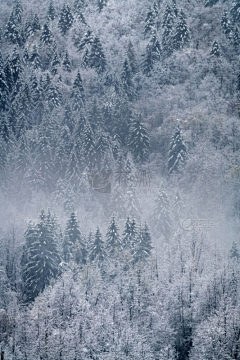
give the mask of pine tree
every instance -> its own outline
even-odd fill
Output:
[[[87,252],[86,247],[83,236],[79,228],[77,217],[76,218],[75,212],[72,212],[66,226],[65,236],[67,237],[68,247],[68,248],[70,252],[70,257],[71,257],[79,264],[85,264],[87,260]],[[65,257],[68,254],[64,254]]]
[[[177,22],[175,32],[173,36],[173,45],[176,50],[182,49],[183,47],[189,43],[190,37],[188,27],[186,22],[184,13],[181,11]]]
[[[63,36],[64,35],[67,33],[67,32],[72,26],[74,18],[73,17],[71,10],[69,6],[64,4],[61,10],[60,14],[59,23],[58,21],[58,26]]]
[[[100,231],[98,227],[97,229],[94,237],[94,241],[90,248],[89,255],[89,260],[92,262],[96,263],[100,266],[107,257],[107,254],[105,250],[105,245],[103,239],[102,241],[102,236]]]
[[[160,61],[161,57],[161,47],[158,39],[156,35],[157,34],[153,34],[151,39],[146,48],[145,54],[143,56],[142,69],[144,74],[148,76],[149,76],[154,67],[154,64],[159,61]]]
[[[170,204],[168,196],[164,188],[162,186],[159,191],[158,195],[155,201],[155,206],[152,220],[153,222],[153,227],[157,236],[162,236],[166,239],[164,240],[169,240],[169,238],[171,234],[172,226],[170,214]]]
[[[220,52],[220,47],[217,41],[214,41],[213,46],[212,44],[212,49],[210,55],[213,58],[218,57],[216,58],[220,57],[221,51]]]
[[[43,211],[40,218],[41,219],[40,223],[35,226],[29,226],[29,227],[25,234],[25,241],[26,241],[24,254],[23,275],[25,289],[26,301],[29,302],[33,301],[45,288],[50,283],[51,279],[56,278],[59,272],[59,268],[60,258],[58,253],[56,239],[51,225],[45,216]]]
[[[133,45],[131,41],[129,41],[127,47],[126,55],[128,60],[128,63],[130,67],[132,73],[134,76],[137,72],[137,65],[136,56]]]
[[[40,38],[41,43],[45,45],[49,45],[52,44],[53,40],[53,37],[52,32],[51,32],[47,23],[45,23],[43,27],[43,28]]]
[[[239,24],[240,20],[240,2],[239,0],[235,0],[232,2],[233,4],[230,10],[230,13],[233,23]]]
[[[184,163],[186,152],[186,147],[181,136],[181,132],[179,126],[171,140],[169,153],[168,154],[168,173],[170,174],[178,169],[179,165]]]
[[[231,23],[229,20],[227,10],[225,9],[222,16],[221,21],[221,25],[223,32],[227,37],[227,38],[231,38],[232,36],[233,31]]]
[[[33,48],[32,52],[31,52],[29,60],[31,65],[32,65],[34,69],[38,69],[42,67],[42,62],[37,48],[35,44],[33,47]]]
[[[130,101],[133,100],[134,96],[134,91],[133,74],[131,68],[127,59],[124,60],[123,67],[121,77],[124,92],[127,94],[128,98]]]
[[[146,263],[151,254],[152,247],[151,242],[151,236],[147,225],[146,223],[142,229],[141,225],[137,236],[136,243],[133,254],[133,258],[132,263],[135,264],[140,262],[142,263]]]
[[[72,91],[71,93],[72,109],[78,111],[81,109],[82,109],[84,102],[84,90],[81,77],[79,70],[76,77],[76,78],[74,81]]]
[[[156,14],[154,10],[150,7],[148,10],[145,20],[144,34],[145,36],[154,32],[155,32],[155,22]]]
[[[35,33],[39,30],[41,30],[41,27],[38,15],[36,14],[35,14],[32,24],[32,29],[33,33]]]
[[[69,59],[69,55],[67,50],[66,50],[64,58],[62,64],[63,70],[67,72],[71,72],[71,63]]]
[[[47,12],[47,20],[53,21],[56,17],[56,14],[55,9],[53,5],[53,3],[54,2],[50,1],[49,6]]]
[[[115,220],[115,217],[113,217],[107,231],[106,238],[106,249],[110,257],[118,258],[121,254],[122,248],[121,239],[119,234],[119,230]]]
[[[239,246],[238,248],[236,241],[233,241],[232,246],[230,250],[230,251],[229,255],[231,259],[239,260],[240,256]]]
[[[91,51],[89,55],[89,65],[90,67],[95,69],[99,74],[105,71],[106,65],[106,60],[105,55],[103,51],[103,48],[100,41],[98,37],[95,37],[92,44],[91,49]]]
[[[57,53],[55,52],[54,52],[51,63],[50,70],[50,71],[53,76],[57,74],[58,70],[58,66],[60,65],[59,57]]]
[[[147,128],[141,121],[141,115],[139,114],[131,121],[129,129],[129,134],[128,145],[130,150],[133,155],[135,161],[140,163],[145,161],[148,160],[150,143],[149,145],[149,137]]]

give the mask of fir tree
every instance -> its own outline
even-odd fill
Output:
[[[94,237],[94,241],[90,248],[89,255],[89,259],[90,261],[98,264],[100,266],[107,257],[107,254],[105,250],[105,245],[103,239],[102,241],[102,236],[100,231],[98,227],[97,229]]]
[[[137,232],[137,228],[136,223],[134,219],[131,221],[129,217],[127,217],[124,227],[124,230],[122,236],[122,243],[123,249],[132,253],[135,251],[136,242]]]
[[[115,257],[113,258],[119,257],[122,249],[121,238],[120,240],[119,230],[115,220],[115,217],[113,217],[107,231],[106,238],[106,249],[110,257]]]
[[[147,225],[146,223],[142,229],[141,225],[136,239],[136,243],[133,254],[133,261],[132,259],[133,264],[140,263],[138,262],[145,263],[146,263],[148,258],[150,257],[152,248],[151,241],[151,236]]]
[[[134,76],[137,72],[137,65],[136,56],[133,45],[131,41],[129,41],[127,47],[126,55],[128,60],[128,63],[130,67],[132,74],[134,74]]]
[[[235,0],[232,2],[232,6],[230,10],[230,13],[233,23],[239,24],[240,20],[240,2],[239,0]]]
[[[56,240],[51,224],[47,220],[43,212],[42,213],[40,219],[41,219],[40,223],[35,226],[30,226],[25,234],[25,242],[26,240],[23,269],[23,276],[25,288],[26,301],[29,302],[33,301],[45,288],[50,283],[51,279],[56,278],[59,272],[59,268],[60,258],[58,253]]]
[[[79,70],[76,77],[76,78],[74,81],[71,93],[72,109],[75,110],[79,111],[83,106],[84,102],[84,90],[81,77]]]
[[[126,93],[130,101],[133,100],[134,96],[134,92],[133,75],[130,65],[127,59],[124,60],[123,67],[121,77],[124,92]]]
[[[173,50],[173,38],[172,40],[174,30],[175,14],[173,10],[170,6],[169,3],[166,7],[163,18],[162,26],[163,30],[162,39],[162,48],[164,56],[167,57],[171,55]]]
[[[12,16],[11,15],[7,23],[5,32],[4,33],[5,36],[8,41],[13,44],[17,44],[20,45],[21,43],[21,34]]]
[[[12,79],[14,83],[16,83],[22,73],[23,69],[21,63],[19,52],[16,47],[15,47],[12,54],[10,62],[11,71],[12,75]]]
[[[69,59],[68,51],[66,50],[64,58],[62,64],[63,70],[67,72],[71,72],[71,63]]]
[[[67,237],[66,241],[68,242],[68,248],[70,252],[70,257],[71,257],[79,264],[85,264],[87,259],[87,252],[86,247],[82,233],[80,231],[77,218],[75,214],[75,212],[72,212],[66,226],[65,236]],[[81,258],[79,258],[79,254],[81,254]],[[66,254],[64,254],[64,256],[69,256]]]
[[[155,22],[156,14],[154,10],[150,7],[148,10],[145,20],[144,34],[145,36],[154,32],[155,32]]]
[[[34,69],[38,69],[42,67],[42,62],[36,45],[34,45],[32,52],[31,52],[29,60],[31,65],[32,65]]]
[[[38,15],[36,14],[35,14],[32,24],[32,29],[33,33],[35,33],[39,30],[41,30],[41,27]]]
[[[53,5],[53,3],[54,2],[50,1],[49,6],[47,12],[47,20],[53,21],[56,17],[56,14],[55,9]]]
[[[90,67],[95,69],[99,74],[105,71],[106,65],[106,60],[105,55],[103,51],[103,48],[100,41],[98,37],[95,37],[92,44],[91,49],[91,51],[89,55],[89,65]]]
[[[139,219],[141,218],[141,214],[142,210],[139,200],[136,190],[133,186],[131,186],[127,189],[126,194],[126,202],[127,214],[132,217]]]
[[[47,23],[45,23],[43,27],[43,28],[40,38],[41,43],[45,45],[49,45],[52,44],[53,40],[53,37],[52,32],[51,32]]]
[[[236,241],[233,241],[232,246],[230,250],[230,251],[229,255],[231,259],[239,260],[240,256],[239,246],[238,248]]]
[[[155,231],[155,232],[158,236],[162,236],[167,240],[169,240],[170,234],[171,236],[172,226],[170,214],[170,205],[168,196],[164,188],[162,186],[159,191],[158,195],[155,201],[155,206],[152,220],[153,222],[153,227]]]
[[[129,134],[128,145],[130,150],[133,155],[135,161],[140,163],[145,161],[148,160],[150,143],[149,145],[149,137],[147,128],[141,121],[141,115],[139,114],[131,121],[129,129]]]
[[[84,35],[81,41],[78,46],[78,51],[80,51],[84,49],[87,45],[92,45],[95,38],[94,37],[93,33],[89,28],[86,33]]]
[[[184,13],[181,11],[177,22],[175,32],[173,36],[173,45],[176,50],[182,49],[185,46],[183,45],[187,45],[189,42],[190,37],[188,27],[186,22]]]
[[[69,6],[64,4],[61,10],[60,14],[59,23],[58,21],[58,26],[63,36],[64,35],[65,35],[70,28],[72,27],[73,21],[74,20],[73,17],[71,10]]]
[[[92,130],[91,126],[88,121],[84,127],[84,128],[82,136],[82,147],[84,159],[86,160],[86,165],[91,168],[95,168],[96,151],[95,150],[96,147],[94,134]]]
[[[153,34],[151,39],[146,48],[145,54],[143,56],[144,58],[142,64],[142,69],[144,74],[148,76],[149,76],[153,68],[155,63],[159,61],[161,58],[161,47],[158,39],[156,35],[157,34]]]
[[[13,19],[16,24],[21,24],[22,20],[22,16],[23,10],[21,2],[18,0],[16,0],[15,3],[15,4],[12,11],[12,15]]]
[[[232,36],[233,30],[231,24],[231,22],[229,20],[227,10],[225,9],[222,16],[221,21],[221,25],[223,32],[227,37],[227,38],[231,38]]]
[[[212,49],[210,55],[213,58],[218,57],[216,58],[220,57],[221,51],[220,52],[220,47],[217,41],[214,41],[213,46],[212,44]]]
[[[50,71],[52,75],[56,75],[58,71],[58,67],[60,64],[59,58],[57,53],[55,52],[53,55],[50,68]]]
[[[169,153],[168,154],[168,173],[170,174],[174,171],[178,169],[179,165],[184,163],[184,161],[186,153],[186,147],[181,136],[180,128],[178,127],[174,135],[171,140]]]

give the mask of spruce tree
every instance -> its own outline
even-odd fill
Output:
[[[36,14],[35,14],[32,24],[32,29],[33,33],[35,33],[39,30],[41,30],[41,27],[38,15]]]
[[[105,245],[103,239],[102,241],[102,236],[100,231],[98,227],[97,229],[94,237],[94,241],[90,248],[89,253],[89,260],[99,265],[100,266],[107,257],[107,254],[105,250]]]
[[[71,63],[69,59],[69,55],[67,50],[66,50],[64,58],[62,64],[63,70],[70,73],[71,71]]]
[[[50,1],[49,6],[47,12],[47,20],[53,21],[56,17],[56,14],[55,9],[53,5],[53,3],[54,2]]]
[[[81,77],[79,70],[74,81],[71,93],[71,97],[72,109],[78,111],[83,107],[84,101],[84,90]]]
[[[173,45],[176,50],[182,49],[183,47],[189,43],[190,37],[188,28],[183,11],[181,11],[177,22],[175,31],[173,37]]]
[[[64,4],[61,10],[60,14],[59,23],[58,21],[58,26],[60,30],[62,35],[66,35],[67,31],[72,27],[74,18],[73,17],[70,7],[68,5]]]
[[[140,114],[138,114],[132,120],[129,127],[129,131],[128,146],[136,162],[145,162],[147,159],[148,161],[150,143],[149,142],[149,137],[147,127],[142,123]]]
[[[58,72],[58,68],[60,64],[60,62],[58,54],[55,52],[54,52],[51,63],[50,67],[50,71],[53,76],[57,74]]]
[[[12,15],[10,17],[7,23],[6,28],[4,35],[9,42],[13,44],[17,44],[20,45],[21,43],[21,34],[18,27],[15,22]]]
[[[59,272],[60,257],[58,252],[56,239],[51,224],[46,217],[43,211],[40,217],[41,222],[34,226],[30,226],[25,234],[25,245],[23,271],[22,269],[24,283],[25,289],[24,287],[27,302],[33,301],[45,288],[50,283],[51,279],[56,278]]]
[[[183,141],[181,134],[181,132],[179,126],[176,130],[176,131],[171,140],[169,153],[168,154],[168,173],[170,174],[178,169],[179,165],[184,163],[186,152],[186,147]]]
[[[133,258],[132,262],[133,264],[142,263],[146,263],[148,258],[150,257],[152,248],[151,241],[151,236],[147,225],[146,223],[142,229],[141,225],[136,239],[136,243],[133,254]]]
[[[161,49],[161,47],[158,39],[155,33],[154,33],[151,38],[149,43],[147,45],[145,53],[143,54],[142,69],[144,74],[148,76],[150,76],[150,74],[154,67],[154,64],[159,61],[160,61],[162,52]]]
[[[87,45],[92,45],[95,38],[94,37],[93,33],[89,28],[86,33],[84,35],[81,41],[78,46],[78,51],[82,51]]]
[[[238,24],[239,24],[240,20],[240,0],[233,0],[231,10],[230,8],[230,13],[233,23]]]
[[[83,155],[86,162],[86,166],[87,166],[92,169],[94,168],[95,170],[96,160],[95,162],[96,156],[96,148],[95,137],[93,131],[88,121],[84,127],[84,128],[82,136],[82,145]]]
[[[31,65],[32,65],[34,69],[38,69],[42,67],[42,63],[36,44],[35,46],[34,44],[33,49],[30,55],[29,61]]]
[[[119,234],[119,230],[115,220],[115,217],[113,217],[107,231],[106,238],[106,249],[109,256],[114,258],[118,258],[121,254],[122,248],[121,239]]]
[[[102,45],[98,37],[95,37],[92,44],[91,49],[91,51],[89,55],[89,65],[90,67],[95,69],[99,74],[105,71],[106,67],[106,60]]]
[[[87,252],[85,242],[82,234],[79,228],[78,221],[75,212],[73,211],[70,215],[70,217],[67,223],[65,232],[66,240],[68,244],[67,248],[69,249],[70,254],[69,256],[75,261],[79,264],[85,264],[87,260]],[[66,256],[66,254],[63,255]]]
[[[132,73],[134,76],[137,72],[137,64],[135,51],[133,45],[131,41],[129,41],[127,47],[126,55],[128,60],[128,63],[130,67]]]
[[[155,204],[154,211],[152,219],[153,225],[154,230],[157,236],[163,236],[168,241],[171,234],[172,228],[172,223],[170,215],[170,205],[169,198],[164,187],[162,186],[159,191],[159,192],[155,201]]]
[[[146,18],[145,19],[144,34],[145,36],[149,34],[150,34],[155,31],[155,22],[156,14],[154,10],[150,7],[147,12]]]
[[[22,20],[23,9],[22,6],[21,2],[18,0],[16,0],[12,11],[12,15],[13,19],[16,24],[21,24]]]
[[[231,259],[239,260],[240,258],[240,254],[239,247],[237,245],[236,241],[233,241],[232,246],[230,250],[230,251],[229,255]]]
[[[133,100],[134,96],[134,90],[133,75],[130,65],[127,59],[124,60],[123,67],[121,77],[124,92],[127,94],[128,98],[130,101]]]
[[[45,23],[43,27],[43,28],[40,38],[41,43],[45,45],[49,45],[52,44],[53,40],[53,37],[52,32],[51,32],[47,23]]]
[[[167,4],[164,14],[162,24],[163,31],[162,38],[162,49],[164,57],[167,57],[171,55],[173,51],[173,39],[172,39],[174,31],[174,25],[176,16],[173,10],[169,4]]]
[[[107,4],[107,0],[97,0],[97,4],[99,12],[101,12],[103,9]]]
[[[223,33],[225,34],[227,38],[231,38],[232,36],[233,31],[231,23],[228,17],[228,14],[226,9],[225,9],[222,16],[221,21],[221,25]]]
[[[210,55],[212,58],[216,58],[220,57],[221,51],[220,52],[220,47],[217,41],[213,41],[215,42],[213,43]]]

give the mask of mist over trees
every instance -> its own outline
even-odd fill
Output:
[[[240,91],[239,36],[240,1],[208,0],[146,0],[142,1],[84,0],[26,2],[15,0],[0,2],[0,296],[0,352],[5,359],[70,359],[137,359],[174,360],[239,359],[240,253],[239,233],[240,225],[240,124]]]

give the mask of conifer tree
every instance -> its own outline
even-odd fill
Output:
[[[172,228],[172,224],[170,214],[170,205],[169,198],[163,186],[162,186],[159,191],[158,195],[155,201],[155,206],[152,220],[153,222],[153,227],[157,236],[162,236],[166,239],[164,240],[169,240],[169,238],[171,234]]]
[[[177,22],[175,32],[173,36],[173,45],[176,50],[182,49],[183,47],[189,43],[190,37],[188,27],[185,18],[185,14],[181,11]]]
[[[34,45],[33,48],[32,52],[31,52],[29,60],[31,65],[32,65],[34,69],[38,69],[42,67],[42,62],[36,45]]]
[[[151,38],[146,48],[145,54],[143,56],[142,69],[144,74],[148,76],[149,76],[154,67],[154,64],[159,61],[160,61],[161,57],[161,53],[162,53],[160,44],[158,39],[155,33],[154,33]]]
[[[144,34],[145,36],[149,34],[150,34],[155,31],[155,22],[156,14],[154,10],[150,7],[148,10],[145,20]]]
[[[66,35],[67,31],[72,27],[73,21],[74,19],[70,8],[68,5],[64,4],[61,10],[60,14],[59,23],[58,21],[58,26],[60,30],[62,35]]]
[[[89,55],[89,65],[90,67],[95,69],[99,74],[105,71],[106,67],[106,60],[102,45],[98,37],[95,37],[92,43],[91,50],[91,51]]]
[[[69,59],[69,55],[67,50],[66,50],[64,58],[62,64],[63,70],[70,73],[71,71],[71,63]]]
[[[15,22],[12,15],[11,15],[7,23],[6,28],[4,35],[9,42],[13,44],[17,44],[20,45],[21,43],[21,34],[18,27]]]
[[[221,51],[220,52],[220,47],[217,41],[214,41],[213,46],[212,44],[212,49],[210,55],[212,58],[216,58],[220,57]]]
[[[105,250],[105,245],[103,239],[102,241],[102,236],[100,231],[98,227],[97,229],[94,237],[94,241],[90,248],[89,253],[89,260],[92,262],[96,263],[100,266],[107,257],[107,254]]]
[[[129,41],[127,47],[127,49],[126,54],[129,66],[133,75],[135,75],[137,72],[137,64],[135,51],[133,45],[131,41]]]
[[[238,0],[233,0],[231,10],[230,8],[230,13],[233,23],[239,24],[240,20],[240,1]]]
[[[227,38],[231,38],[232,36],[233,31],[231,23],[228,17],[228,14],[226,9],[225,9],[222,16],[221,21],[221,25],[223,32],[227,37]]]
[[[29,226],[29,227],[25,234],[25,249],[24,253],[23,276],[25,289],[26,301],[29,302],[33,301],[45,288],[50,283],[51,279],[56,278],[59,272],[59,267],[60,259],[57,247],[56,239],[51,225],[43,212],[42,213],[40,219],[41,221],[35,226]]]
[[[140,262],[142,263],[146,263],[148,258],[150,257],[152,248],[151,241],[151,236],[147,225],[146,223],[142,229],[141,225],[136,239],[136,243],[133,254],[133,258],[132,263],[135,264]]]
[[[45,23],[43,27],[43,28],[40,38],[41,43],[45,45],[49,45],[52,44],[53,40],[53,37],[52,32],[51,32],[47,23]]]
[[[238,248],[236,241],[233,241],[232,246],[230,250],[230,251],[229,255],[231,259],[239,260],[240,256],[239,246]]]
[[[74,81],[71,94],[72,108],[74,110],[79,110],[83,107],[84,101],[84,90],[81,77],[79,70],[76,77],[76,78]]]
[[[56,75],[58,71],[58,67],[60,64],[59,57],[57,53],[55,52],[54,52],[51,63],[50,70],[50,71],[52,75]]]
[[[205,0],[204,5],[206,7],[211,7],[215,5],[219,0]]]
[[[232,41],[236,52],[239,52],[240,40],[240,36],[238,28],[236,27],[233,34]]]
[[[97,0],[97,3],[99,12],[101,12],[103,9],[107,4],[107,0]]]
[[[173,41],[174,25],[176,16],[173,9],[172,8],[168,3],[167,5],[164,14],[162,24],[163,33],[162,36],[162,49],[164,57],[167,57],[171,55],[173,50]]]
[[[53,3],[54,2],[50,1],[49,6],[47,12],[47,20],[53,21],[56,17],[56,14],[55,9],[53,5]]]
[[[178,127],[176,131],[171,140],[169,153],[168,154],[168,173],[170,174],[178,169],[179,165],[184,163],[186,152],[186,147],[183,141],[181,134],[180,128]]]
[[[133,100],[134,96],[134,92],[133,75],[130,65],[127,59],[124,60],[123,67],[121,77],[124,92],[126,93],[130,101]]]
[[[36,14],[35,14],[32,24],[32,29],[33,33],[35,33],[39,30],[41,30],[41,27],[38,15]]]
[[[149,137],[147,127],[142,123],[140,113],[134,117],[130,124],[129,130],[129,134],[128,145],[133,155],[135,161],[140,163],[145,161],[148,160],[150,143],[149,145]]]
[[[122,249],[121,239],[119,234],[119,230],[115,220],[115,217],[113,217],[107,231],[106,238],[106,249],[107,251],[109,256],[115,258],[120,256]]]

